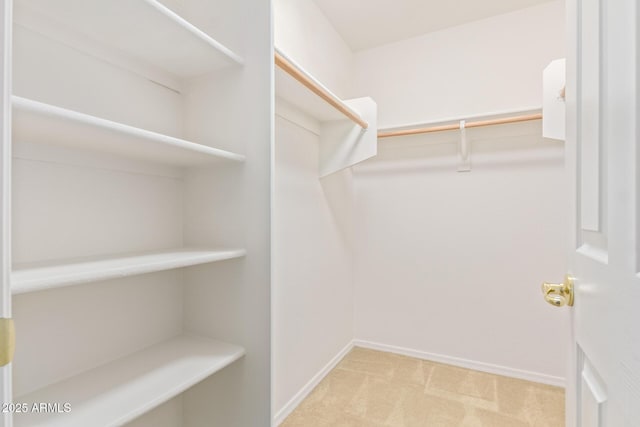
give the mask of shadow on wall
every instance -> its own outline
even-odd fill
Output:
[[[340,236],[344,239],[343,242],[347,247],[352,248],[354,243],[353,221],[354,199],[353,173],[350,169],[346,169],[319,179],[320,184],[328,207],[331,212],[333,220],[336,226],[340,231]]]

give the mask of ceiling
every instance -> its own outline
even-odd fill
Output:
[[[352,50],[360,50],[413,37],[430,32],[547,2],[551,0],[314,0]]]

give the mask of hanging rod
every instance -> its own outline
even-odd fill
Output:
[[[369,124],[337,97],[320,84],[314,78],[310,76],[297,65],[287,58],[283,54],[276,50],[275,53],[275,64],[311,91],[329,104],[348,118],[360,126],[364,129],[368,128]]]
[[[428,133],[461,129],[461,123],[455,123],[457,124],[442,125],[409,129],[379,132],[377,136],[380,138],[414,135]],[[542,119],[542,113],[535,114],[521,115],[495,119],[466,122],[464,128],[469,128],[480,127],[512,123],[523,122]]]

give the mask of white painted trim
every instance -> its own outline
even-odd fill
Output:
[[[12,318],[12,302],[10,286],[10,277],[12,265],[12,225],[12,203],[12,110],[11,103],[13,58],[12,54],[13,40],[13,2],[8,0],[0,3],[0,43],[2,47],[0,55],[0,237],[2,241],[0,245],[0,317],[7,318]],[[13,402],[12,372],[12,362],[0,368],[0,397],[3,402]],[[0,414],[0,427],[11,427],[13,423],[13,414],[8,411]]]
[[[497,365],[450,356],[426,352],[390,345],[372,342],[357,339],[353,341],[353,346],[382,351],[413,357],[421,359],[479,371],[504,376],[516,378],[539,383],[562,387],[566,387],[566,378],[559,377]]]
[[[3,1],[0,7],[0,43],[1,47],[0,58],[0,236],[2,240],[0,247],[0,318],[12,318],[12,304],[10,284],[10,276],[12,268],[12,147],[12,84],[13,58],[12,54],[13,40],[13,1]],[[7,378],[4,374],[11,371],[11,367],[0,370],[0,379],[6,390]],[[2,414],[0,418],[0,426],[2,426],[2,420],[10,420],[12,416]],[[2,394],[3,402],[9,402],[10,394]]]
[[[316,135],[320,136],[320,123],[319,121],[284,99],[280,97],[276,96],[275,101],[275,115],[296,125]]]
[[[279,426],[297,407],[310,393],[345,356],[354,347],[354,343],[352,340],[315,375],[311,379],[308,383],[299,390],[288,403],[275,414],[272,425],[275,426]]]

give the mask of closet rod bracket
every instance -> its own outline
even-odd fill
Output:
[[[466,128],[466,120],[460,120],[459,125],[460,133],[460,137],[458,147],[459,162],[458,167],[458,172],[467,172],[471,171],[470,150],[469,143],[467,139]]]

